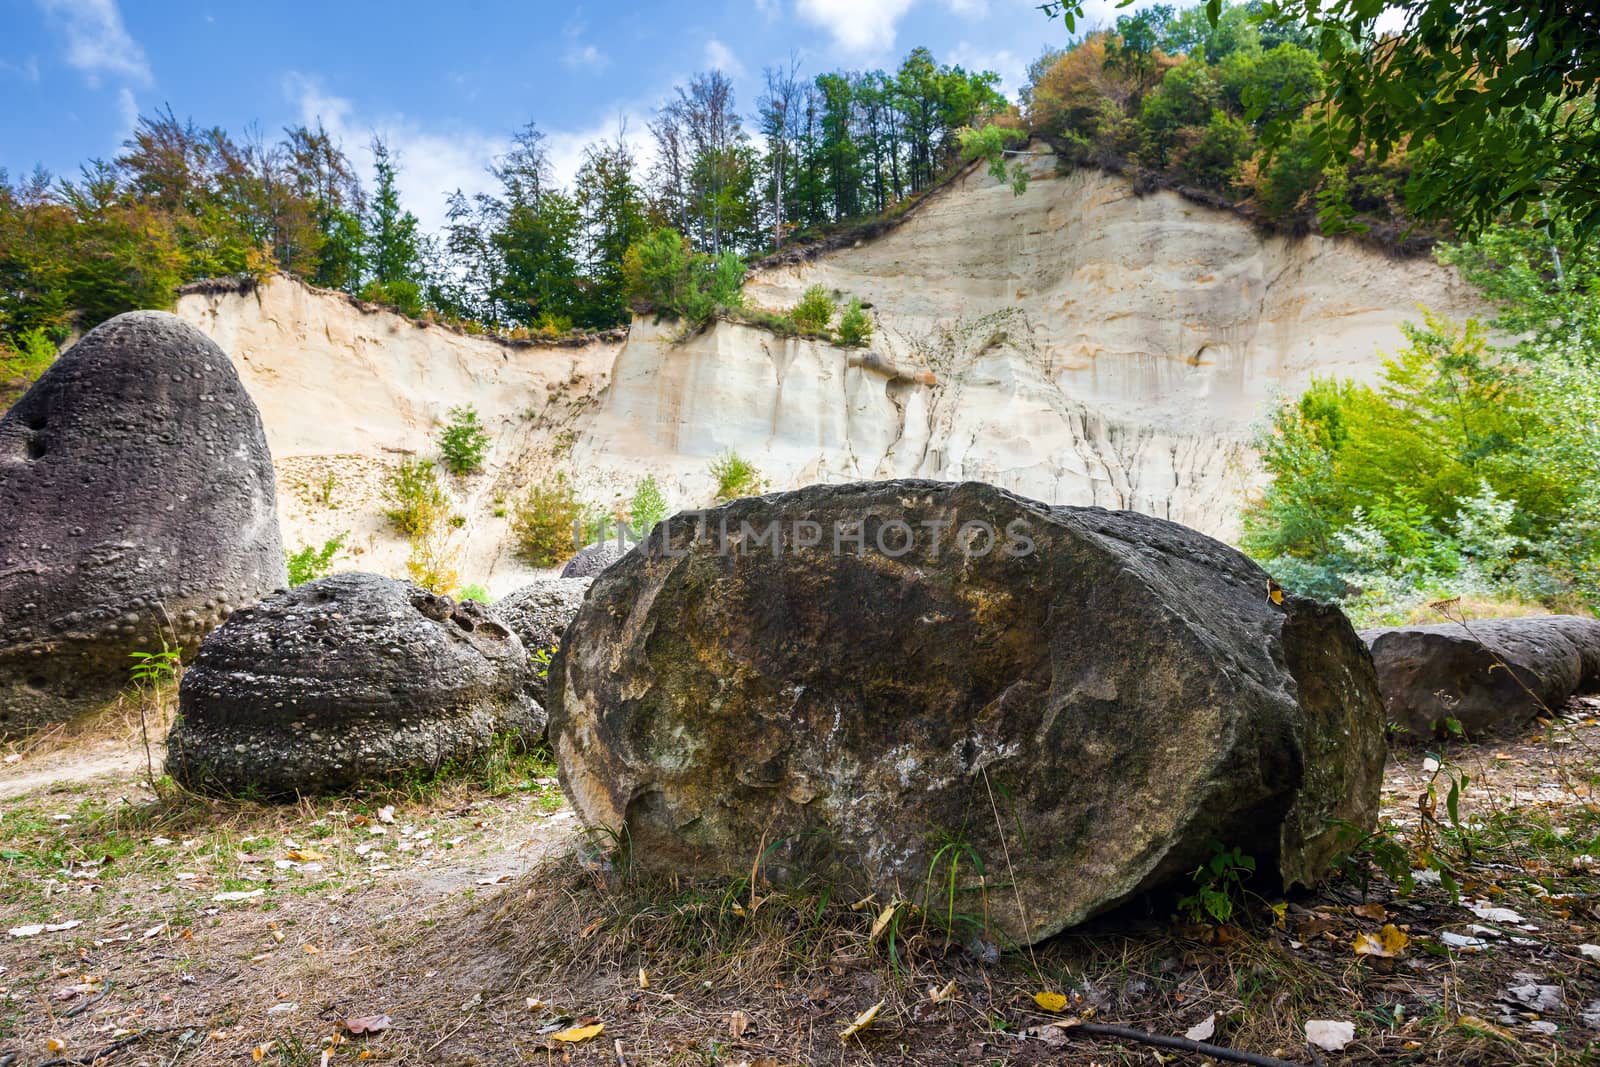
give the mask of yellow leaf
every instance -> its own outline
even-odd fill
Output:
[[[1054,992],[1042,991],[1034,994],[1033,998],[1040,1008],[1050,1012],[1061,1012],[1066,1006],[1069,1000],[1065,995]]]
[[[952,979],[943,988],[928,986],[928,999],[935,1004],[947,1002],[953,997],[957,989],[957,983]]]
[[[1284,599],[1282,589],[1276,582],[1269,578],[1268,583],[1268,597],[1271,603],[1277,605],[1281,605]]]
[[[1368,933],[1358,933],[1354,941],[1354,954],[1359,955],[1367,955],[1383,958],[1396,958],[1402,954],[1409,940],[1406,934],[1392,924],[1385,924],[1376,935]]]
[[[1515,1044],[1521,1043],[1515,1034],[1506,1029],[1495,1025],[1479,1017],[1468,1015],[1462,1015],[1456,1021],[1457,1027],[1480,1036],[1494,1036]]]
[[[869,941],[875,941],[888,926],[899,907],[899,901],[893,901],[878,914],[871,930]]]
[[[847,1040],[870,1027],[885,1004],[882,1000],[875,1004],[858,1015],[846,1029],[841,1032],[840,1036],[842,1040]]]
[[[1275,917],[1275,926],[1281,929],[1285,926],[1287,907],[1287,901],[1273,903],[1269,906]]]
[[[276,1042],[269,1041],[266,1044],[257,1046],[253,1049],[251,1054],[253,1062],[261,1062],[271,1052]]]
[[[64,1051],[67,1047],[65,1040],[57,1037],[52,1037],[47,1040],[47,1052],[56,1053]]]
[[[592,1025],[572,1028],[554,1033],[550,1037],[556,1041],[571,1043],[577,1043],[589,1040],[601,1034],[604,1029],[604,1023],[597,1023]]]
[[[644,968],[640,968],[638,972],[638,984],[640,989],[649,989],[649,981],[647,973]]]

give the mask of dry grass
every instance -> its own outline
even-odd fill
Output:
[[[999,955],[907,908],[873,935],[884,903],[836,899],[824,886],[777,892],[759,877],[724,884],[648,879],[618,867],[604,840],[580,836],[540,768],[521,764],[387,793],[278,806],[212,801],[141,788],[142,756],[109,781],[69,782],[0,802],[0,884],[9,925],[79,920],[81,927],[0,942],[0,1053],[37,1066],[54,1038],[77,1058],[134,1037],[105,1061],[118,1065],[237,1063],[302,1064],[374,1062],[438,1065],[538,1063],[618,1064],[617,1041],[628,1064],[1157,1064],[1153,1050],[1121,1040],[1091,1039],[1048,1025],[1064,1018],[1114,1022],[1176,1035],[1216,1012],[1216,1042],[1310,1065],[1302,1028],[1312,1017],[1353,1021],[1358,1039],[1342,1053],[1321,1053],[1324,1064],[1583,1064],[1596,1059],[1583,1009],[1600,998],[1597,968],[1576,946],[1595,941],[1600,880],[1582,857],[1600,853],[1598,726],[1583,719],[1560,721],[1513,743],[1458,747],[1442,756],[1471,779],[1459,827],[1417,803],[1434,777],[1421,751],[1396,753],[1384,798],[1391,838],[1415,854],[1425,842],[1463,873],[1463,898],[1515,909],[1525,923],[1485,922],[1431,884],[1404,895],[1377,871],[1289,901],[1244,899],[1231,926],[1189,926],[1174,919],[1170,901],[1146,901],[1025,953]],[[1564,1005],[1542,1018],[1505,998],[1520,973],[1561,989]],[[1388,922],[1405,929],[1410,944],[1397,960],[1355,956],[1353,939]],[[385,1013],[393,1026],[369,1037],[350,1037],[341,1020]],[[552,1035],[591,1020],[605,1024],[601,1036],[568,1047]],[[859,1012],[882,1001],[877,1022],[848,1041],[838,1036]],[[1483,937],[1487,950],[1468,954],[1445,945],[1445,933]],[[1068,997],[1063,1014],[1046,1013],[1032,999],[1041,990]],[[1166,1065],[1201,1064],[1200,1056],[1164,1053]],[[38,754],[5,771],[24,774]]]

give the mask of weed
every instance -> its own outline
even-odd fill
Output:
[[[573,530],[583,524],[585,510],[574,488],[563,475],[558,475],[553,483],[534,485],[515,507],[511,519],[511,526],[519,556],[535,567],[550,567],[568,560],[575,552]]]
[[[462,587],[457,598],[464,601],[469,600],[489,605],[493,603],[493,599],[485,587],[477,583],[471,583]]]
[[[668,505],[653,475],[648,475],[638,483],[629,506],[628,518],[635,536],[641,539],[647,537],[652,529],[668,515]]]
[[[166,694],[179,678],[182,668],[181,649],[171,646],[163,637],[161,649],[153,652],[137,651],[129,653],[134,662],[129,672],[138,694],[140,733],[147,764],[147,782],[154,791],[156,786],[146,710],[148,706],[160,707],[164,702]]]
[[[405,457],[389,476],[384,487],[384,498],[390,506],[385,515],[399,533],[411,538],[429,531],[434,524],[441,523],[449,512],[449,501],[432,462]]]
[[[790,317],[796,328],[802,333],[826,335],[837,306],[832,294],[823,285],[813,285],[804,292],[800,300],[790,312]]]
[[[439,437],[439,446],[445,467],[454,474],[463,475],[481,470],[491,442],[490,436],[481,423],[474,407],[467,405],[450,408],[448,422]]]
[[[293,588],[326,576],[331,572],[332,560],[342,547],[348,535],[347,530],[324,542],[320,548],[307,545],[292,553],[286,553],[286,560],[289,584]]]
[[[859,298],[851,298],[840,318],[837,334],[839,344],[849,347],[857,347],[865,345],[871,337],[874,329],[872,321],[865,311]]]
[[[716,480],[715,500],[721,502],[758,494],[765,485],[760,471],[736,452],[730,449],[717,458],[711,465],[710,472]]]
[[[1256,871],[1256,860],[1236,847],[1224,850],[1220,843],[1212,842],[1213,853],[1209,860],[1192,873],[1194,892],[1178,899],[1178,907],[1188,921],[1199,924],[1208,920],[1225,925],[1232,919],[1237,903],[1241,902],[1245,893],[1244,884]]]

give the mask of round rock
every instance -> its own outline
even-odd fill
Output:
[[[0,421],[0,608],[0,736],[16,735],[106,703],[128,684],[132,652],[158,650],[164,640],[188,652],[231,612],[287,585],[275,505],[273,468],[259,414],[225,353],[193,326],[165,312],[143,311],[121,315],[93,329],[58,359]]]
[[[753,863],[779,882],[815,878],[944,910],[951,863],[958,862],[954,908],[1012,943],[1032,943],[1162,884],[1185,881],[1219,843],[1255,856],[1262,883],[1311,884],[1330,866],[1345,828],[1374,825],[1385,752],[1372,660],[1337,608],[1271,593],[1268,575],[1237,551],[1182,526],[1133,513],[1046,506],[983,484],[902,481],[824,486],[736,501],[700,516],[683,514],[595,580],[550,669],[550,733],[564,788],[584,822],[616,832],[641,870],[747,876]],[[977,862],[988,875],[987,892],[972,873]]]
[[[530,672],[530,694],[541,704],[545,698],[547,666],[537,661],[540,652],[553,653],[568,625],[576,614],[592,581],[588,578],[540,578],[501,599],[493,605],[493,612],[518,636],[533,662]]]
[[[564,566],[560,574],[560,578],[593,578],[623,557],[625,550],[612,542],[606,541],[589,545],[578,551]]]
[[[167,771],[188,787],[208,792],[275,797],[332,792],[413,773],[428,774],[482,751],[497,733],[513,730],[534,737],[544,730],[544,711],[526,695],[527,656],[517,636],[478,603],[434,595],[411,584],[371,574],[347,573],[316,580],[239,612],[207,638],[180,685],[180,716],[168,739]]]

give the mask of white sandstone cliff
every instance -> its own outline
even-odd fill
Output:
[[[381,476],[406,450],[432,458],[434,437],[450,406],[473,403],[497,437],[488,474],[451,482],[464,516],[462,577],[504,594],[530,573],[510,556],[505,511],[529,481],[563,470],[597,506],[623,505],[644,473],[654,473],[675,509],[709,502],[712,459],[730,448],[756,464],[774,489],[818,481],[905,476],[986,480],[1050,502],[1138,508],[1229,538],[1255,472],[1247,441],[1275,395],[1299,392],[1315,374],[1373,378],[1420,306],[1457,318],[1483,310],[1456,275],[1426,259],[1395,260],[1350,241],[1265,236],[1238,218],[1165,192],[1135,197],[1127,179],[1086,170],[1057,178],[1052,157],[1033,158],[1034,180],[1021,198],[977,169],[924,203],[888,235],[802,264],[759,271],[745,286],[751,304],[782,310],[814,283],[869,302],[877,328],[869,350],[777,337],[751,326],[719,321],[684,337],[680,323],[636,319],[626,342],[573,349],[514,346],[426,326],[279,278],[246,293],[191,293],[177,307],[232,354],[261,409],[278,466],[286,545],[310,544],[351,529],[361,568],[402,574],[406,547],[382,522]]]

